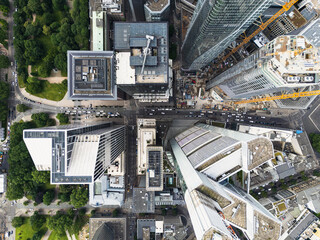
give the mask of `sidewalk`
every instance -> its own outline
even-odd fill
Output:
[[[27,98],[40,103],[57,107],[72,107],[76,106],[81,105],[85,107],[89,107],[92,103],[92,107],[104,105],[107,106],[124,106],[126,101],[122,100],[113,101],[103,100],[99,100],[81,101],[76,101],[68,100],[67,97],[67,93],[65,96],[62,100],[58,102],[38,97],[37,97],[26,92],[25,88],[20,88],[21,94]]]

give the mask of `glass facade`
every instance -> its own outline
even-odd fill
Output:
[[[273,1],[271,0],[232,0],[228,1],[224,0],[199,0],[198,2],[188,29],[182,48],[183,68],[187,70],[197,70],[208,65],[212,61],[224,50],[244,31],[270,6]]]

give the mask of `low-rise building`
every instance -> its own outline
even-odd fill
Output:
[[[90,218],[89,223],[89,239],[92,240],[100,240],[104,239],[117,240],[122,240],[127,239],[127,233],[126,229],[127,227],[127,223],[126,218]]]
[[[133,188],[133,202],[132,211],[136,213],[154,213],[155,211],[155,192],[153,191],[148,191],[144,188]]]

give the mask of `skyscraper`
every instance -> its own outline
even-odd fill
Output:
[[[223,180],[241,170],[249,174],[252,169],[270,160],[273,156],[273,152],[272,143],[268,139],[234,131],[202,124],[197,125],[183,132],[170,141],[171,147],[173,152],[175,165],[182,189],[184,193],[185,200],[197,239],[237,239],[232,226],[242,230],[248,239],[278,239],[280,235],[281,227],[280,221],[248,194],[242,190],[230,184]]]
[[[188,29],[182,48],[182,67],[187,70],[197,70],[209,64],[213,60],[237,38],[241,34],[252,24],[254,20],[258,17],[270,6],[273,1],[271,0],[232,0],[228,1],[220,0],[199,0],[198,2]]]
[[[85,184],[93,183],[103,175],[107,168],[125,149],[125,126],[113,126],[111,122],[92,125],[67,125],[55,127],[50,127],[24,130],[23,134],[23,138],[37,170],[40,171],[51,171],[51,184],[76,184],[80,183]]]
[[[318,59],[320,53],[319,26],[320,20],[318,19],[305,28],[299,35],[290,35],[280,36],[271,41],[248,57],[208,82],[207,87],[208,90],[217,86],[229,97],[234,99],[247,98],[263,94],[276,93],[282,91],[288,91],[295,88],[301,88],[317,87],[319,83],[320,65]],[[290,103],[290,107],[301,108],[306,108],[313,98],[308,101],[296,102],[295,106]],[[279,107],[285,107],[285,102]]]

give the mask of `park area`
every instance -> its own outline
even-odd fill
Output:
[[[71,10],[65,0],[30,0],[28,1],[15,1],[15,6],[17,10],[14,14],[14,36],[15,58],[17,61],[17,71],[20,88],[26,88],[27,92],[38,97],[44,98],[49,100],[58,101],[62,100],[66,93],[67,89],[66,77],[67,75],[67,51],[71,49],[74,50],[89,50],[89,31],[87,26],[89,25],[88,4],[87,0],[74,0]]]

